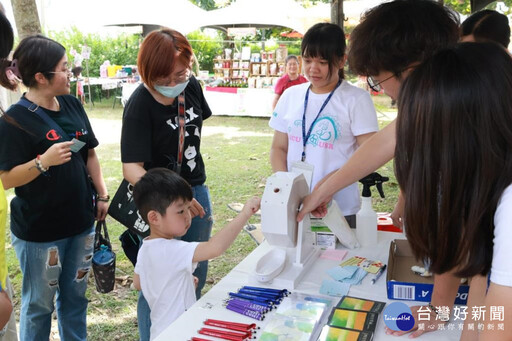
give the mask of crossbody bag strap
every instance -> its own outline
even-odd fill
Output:
[[[180,174],[182,165],[184,149],[185,129],[185,92],[182,92],[178,97],[178,118],[179,132],[178,151],[177,158],[176,173]]]
[[[69,138],[62,128],[38,105],[28,100],[24,96],[16,103],[26,108],[30,111],[38,115],[44,122],[58,133],[63,140],[67,141],[71,140]]]
[[[36,114],[49,126],[57,132],[64,141],[70,141],[69,136],[65,132],[60,125],[59,125],[38,105],[28,100],[24,97],[20,97],[22,98],[16,103],[26,108],[30,111]],[[82,161],[81,163],[85,169],[88,175],[89,173],[85,161],[80,157],[78,158]]]

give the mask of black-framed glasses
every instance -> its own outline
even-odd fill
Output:
[[[391,76],[384,79],[378,82],[375,81],[372,76],[368,76],[367,79],[367,83],[371,90],[375,92],[379,92],[383,89],[382,88],[381,84],[397,75],[393,74]]]

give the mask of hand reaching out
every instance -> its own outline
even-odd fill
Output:
[[[323,199],[319,197],[318,192],[313,191],[310,195],[306,196],[303,202],[302,201],[302,206],[297,216],[297,220],[298,222],[302,221],[305,215],[311,213],[315,217],[319,218],[324,217],[327,213],[327,204],[331,201],[332,197],[326,198],[328,199]]]
[[[241,214],[245,214],[248,218],[250,217],[258,211],[260,207],[260,203],[261,199],[258,197],[253,197],[247,201],[243,208],[241,212]]]

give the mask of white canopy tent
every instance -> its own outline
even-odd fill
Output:
[[[229,28],[236,27],[254,27],[258,28],[279,27],[287,27],[303,34],[312,26],[319,22],[330,22],[331,9],[331,5],[326,3],[321,3],[309,8],[304,8],[296,0],[260,0],[256,2],[252,0],[235,0],[230,6],[220,9],[207,12],[206,18],[202,27],[220,29],[225,31]],[[364,12],[385,0],[359,0],[357,1],[345,1],[343,2],[345,16],[351,25],[356,25]]]
[[[138,27],[139,31],[141,26],[145,25],[170,27],[179,31],[184,34],[199,29],[206,15],[205,11],[186,0],[89,0],[85,3],[77,0],[36,0],[40,21],[44,31],[62,31],[75,27],[84,33],[114,34],[124,31],[132,32],[128,27]],[[14,28],[15,23],[10,0],[1,0],[5,7],[7,16]]]
[[[202,27],[220,29],[224,31],[232,27],[254,27],[258,28],[281,27],[285,27],[290,28],[298,32],[303,33],[307,30],[302,20],[307,14],[305,9],[294,0],[261,0],[257,1],[249,0],[237,0],[229,6],[208,12]]]
[[[170,27],[184,34],[186,34],[201,27],[207,15],[206,11],[198,7],[187,0],[144,0],[142,7],[140,0],[108,0],[107,10],[103,12],[103,19],[101,20],[105,26],[134,26],[141,25]]]
[[[128,32],[141,31],[141,26],[153,27],[166,26],[177,30],[185,34],[201,27],[215,28],[225,30],[229,27],[254,27],[258,28],[273,27],[287,27],[303,34],[310,27],[318,22],[330,22],[330,4],[319,3],[315,6],[305,9],[296,0],[236,0],[229,6],[218,10],[206,11],[186,0],[90,0],[86,3],[76,0],[36,0],[41,24],[44,31],[60,31],[75,27],[85,33],[115,34],[121,31]],[[349,19],[349,24],[356,24],[361,14],[366,10],[378,4],[384,0],[358,0],[344,2],[345,17]],[[2,0],[7,16],[13,25],[15,25],[10,0]]]

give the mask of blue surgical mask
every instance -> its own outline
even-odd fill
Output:
[[[189,82],[189,80],[172,87],[170,86],[162,86],[156,85],[154,86],[155,90],[159,92],[162,95],[168,98],[176,98],[186,88]]]

